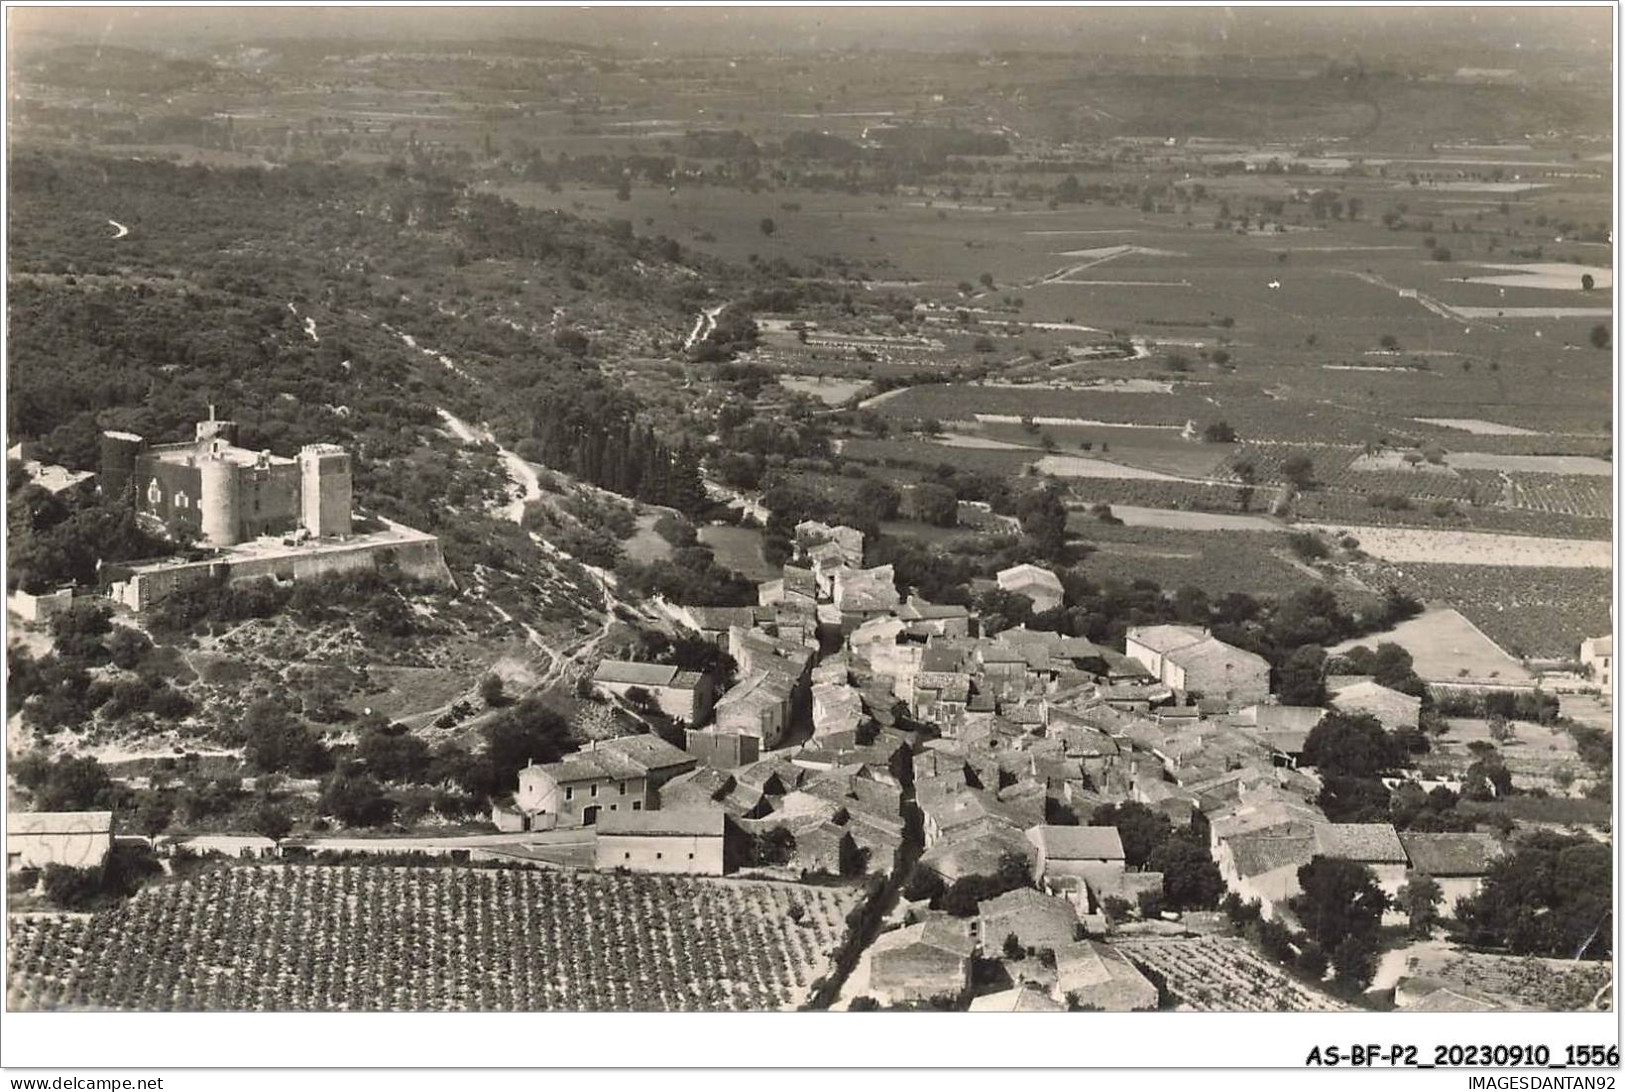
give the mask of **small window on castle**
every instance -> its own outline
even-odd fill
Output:
[[[637,811],[642,809],[642,801],[634,801],[632,805],[632,810]]]
[[[162,490],[158,480],[155,478],[151,480],[147,494],[149,502],[153,505],[157,505],[161,503],[162,499]]]
[[[178,491],[175,495],[174,500],[175,506],[181,509],[185,509],[189,507],[189,497],[182,491]]]
[[[573,799],[573,787],[566,786],[565,791],[565,799],[568,801]]]

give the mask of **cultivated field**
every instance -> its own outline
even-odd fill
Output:
[[[1113,942],[1142,970],[1162,976],[1176,1001],[1176,1008],[1183,1011],[1224,1012],[1322,1012],[1347,1010],[1347,1006],[1326,994],[1318,992],[1261,958],[1240,942],[1216,937],[1188,938],[1124,938]]]
[[[1612,572],[1605,568],[1500,567],[1447,564],[1409,564],[1398,566],[1380,563],[1362,567],[1362,578],[1376,587],[1393,585],[1426,602],[1452,605],[1501,647],[1516,656],[1545,657],[1573,657],[1581,639],[1611,631]]]
[[[26,1009],[289,1011],[780,1010],[800,1004],[845,934],[844,917],[861,899],[854,890],[693,878],[422,867],[262,866],[219,869],[178,883],[148,887],[123,908],[84,919],[39,919],[11,922],[8,1005]]]
[[[1428,681],[1453,681],[1464,677],[1481,680],[1494,678],[1506,682],[1529,682],[1534,678],[1522,665],[1481,633],[1456,609],[1429,609],[1387,631],[1347,641],[1328,650],[1335,654],[1360,645],[1371,649],[1382,643],[1398,644],[1411,653],[1417,675]]]
[[[1557,539],[1448,530],[1314,524],[1303,524],[1304,529],[1321,531],[1334,537],[1353,535],[1367,554],[1395,564],[1448,562],[1456,565],[1475,566],[1609,569],[1612,564],[1612,548],[1609,542],[1596,540]]]

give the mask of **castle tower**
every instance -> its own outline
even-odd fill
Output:
[[[240,522],[240,496],[237,466],[230,460],[213,451],[203,451],[198,456],[201,491],[199,502],[202,534],[204,541],[213,546],[229,546],[238,543]]]
[[[235,447],[238,437],[238,427],[235,421],[216,418],[214,404],[209,404],[209,419],[196,423],[196,440],[201,442],[219,437]]]
[[[350,456],[342,447],[332,444],[314,444],[303,446],[298,457],[300,472],[300,524],[314,537],[320,538],[349,534],[351,529],[352,483]]]
[[[104,496],[122,499],[130,492],[138,454],[146,447],[144,438],[133,432],[103,431],[100,447],[100,465],[99,486]]]

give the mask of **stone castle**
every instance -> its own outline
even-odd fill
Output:
[[[214,548],[208,556],[196,559],[176,557],[120,566],[126,575],[109,583],[108,595],[136,611],[144,611],[180,587],[208,579],[234,581],[261,578],[292,581],[390,564],[404,575],[441,584],[452,583],[437,537],[379,517],[354,518],[350,454],[335,444],[310,444],[293,459],[237,446],[237,423],[216,418],[212,405],[208,419],[197,423],[195,437],[188,442],[154,445],[132,432],[107,431],[102,438],[100,487],[109,496],[128,496],[142,515],[159,521],[174,535]]]
[[[292,535],[320,539],[347,536],[351,531],[352,490],[350,457],[342,447],[330,444],[307,444],[294,459],[238,447],[236,422],[216,419],[212,405],[209,420],[198,422],[193,441],[151,446],[134,433],[110,431],[103,434],[101,480],[105,493],[130,495],[141,513],[152,516],[174,532],[188,533],[204,544],[222,548],[268,536]]]

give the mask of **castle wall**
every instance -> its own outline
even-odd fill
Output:
[[[163,565],[135,572],[128,581],[112,585],[112,597],[137,612],[147,610],[178,589],[222,576],[231,582],[263,578],[291,581],[306,580],[330,574],[372,569],[390,557],[403,574],[418,579],[444,584],[452,581],[437,538],[407,540],[366,541],[320,549],[292,550],[265,557],[227,557],[177,565]]]
[[[133,487],[138,510],[150,514],[168,526],[182,527],[201,537],[204,533],[202,518],[203,490],[201,474],[197,466],[168,462],[155,457],[143,455],[135,460]]]
[[[299,467],[295,464],[274,464],[263,467],[238,467],[238,529],[239,541],[247,541],[263,535],[281,535],[295,530],[299,527],[300,487]]]

